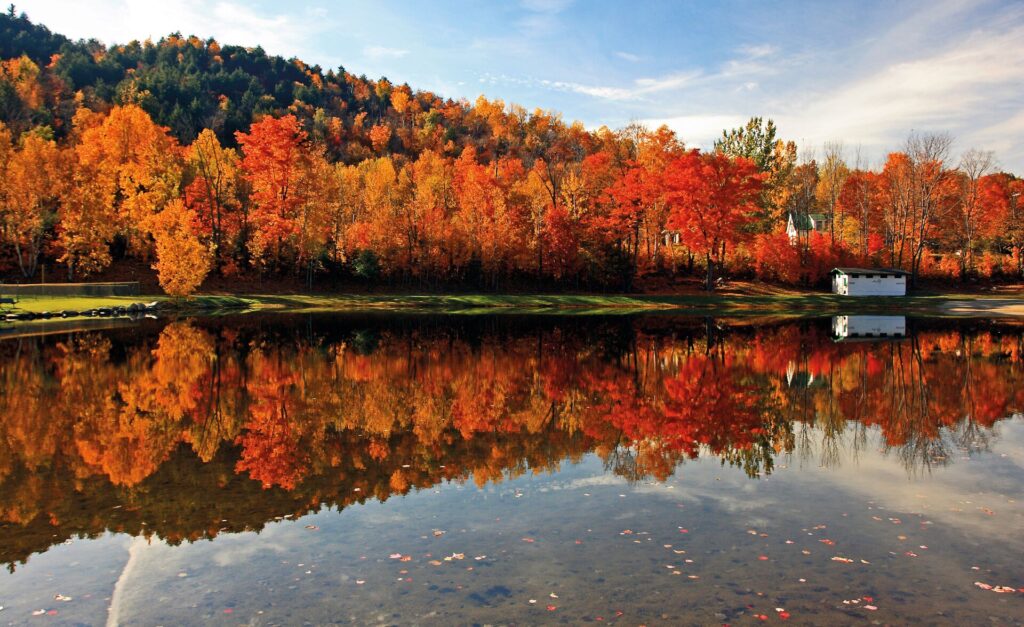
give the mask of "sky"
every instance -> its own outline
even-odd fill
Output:
[[[276,2],[228,0],[31,0],[17,4],[30,18],[72,38],[95,38],[110,44],[163,36],[174,31],[246,46],[262,45],[267,52],[389,81],[472,101],[482,94],[526,107],[560,111],[566,120],[580,120],[589,128],[622,126],[637,121],[652,125],[669,124],[689,146],[709,147],[724,128],[738,126],[754,115],[775,119],[780,137],[797,141],[805,160],[821,154],[825,142],[842,141],[848,161],[877,167],[887,152],[900,149],[910,132],[949,132],[955,139],[953,161],[968,147],[994,151],[999,167],[1024,175],[1024,2],[992,0],[861,1],[833,0],[829,2],[530,0],[509,1],[469,0],[330,2],[311,0]]]

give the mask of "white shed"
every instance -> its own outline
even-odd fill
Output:
[[[858,296],[906,296],[907,273],[901,270],[891,269],[835,268],[832,272],[832,292],[839,295]]]

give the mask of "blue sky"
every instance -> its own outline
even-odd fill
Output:
[[[809,158],[827,141],[842,140],[851,162],[859,151],[863,163],[876,166],[889,150],[898,149],[910,130],[951,132],[957,152],[972,147],[993,150],[1002,168],[1024,174],[1024,3],[992,0],[937,0],[929,2],[720,2],[565,0],[389,2],[242,2],[238,0],[164,0],[160,3],[128,0],[33,0],[17,5],[33,19],[72,37],[95,37],[108,43],[158,37],[175,30],[232,43],[262,46],[269,51],[329,67],[343,66],[350,71],[472,100],[481,94],[527,107],[556,110],[591,127],[624,125],[632,121],[671,125],[690,146],[708,146],[724,127],[738,125],[754,114],[775,118],[783,137],[796,140]]]

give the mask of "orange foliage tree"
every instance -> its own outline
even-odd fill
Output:
[[[696,253],[705,257],[706,267],[705,290],[713,290],[713,264],[723,261],[727,247],[736,244],[743,235],[743,229],[750,221],[761,187],[762,176],[753,162],[743,157],[733,158],[719,152],[704,154],[693,150],[669,163],[665,176],[666,195],[670,209],[667,223],[669,227],[680,231],[682,240]]]

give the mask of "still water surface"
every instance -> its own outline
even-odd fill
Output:
[[[0,340],[0,562],[0,624],[524,624],[553,623],[1022,624],[1024,618],[1024,326],[986,321],[825,319],[795,322],[677,317],[277,316],[150,322],[133,328]]]

